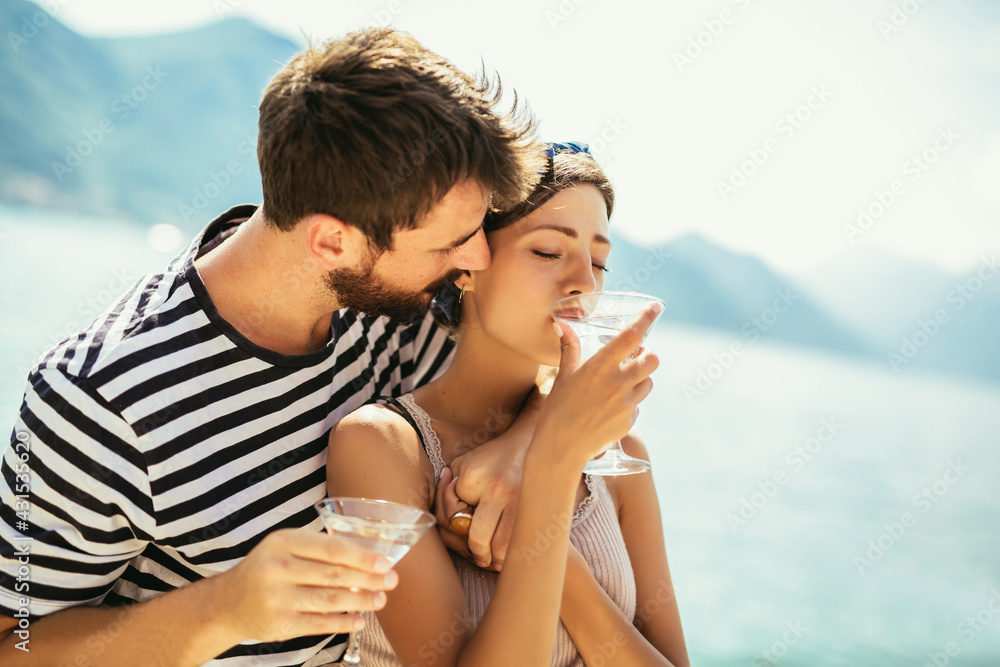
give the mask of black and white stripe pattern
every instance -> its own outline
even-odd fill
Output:
[[[333,315],[331,344],[312,354],[288,357],[255,346],[218,316],[192,264],[200,247],[253,213],[253,207],[237,207],[210,224],[199,238],[162,273],[143,278],[85,330],[48,350],[31,374],[19,418],[0,466],[0,614],[13,615],[20,598],[29,595],[31,615],[38,617],[80,604],[122,605],[140,601],[229,569],[268,533],[283,526],[322,530],[312,505],[324,496],[327,432],[341,418],[378,394],[401,395],[433,378],[447,362],[453,345],[430,317],[406,327],[344,311]],[[241,643],[209,665],[315,665],[340,654],[340,638],[310,637],[276,644]],[[16,466],[21,465],[13,446],[16,433],[27,433],[30,450],[30,516],[26,530],[15,513]],[[15,538],[32,536],[30,590],[15,592]]]

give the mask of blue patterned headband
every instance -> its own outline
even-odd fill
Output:
[[[589,144],[578,142],[551,142],[547,144],[547,157],[551,159],[557,153],[584,153],[591,155],[589,148]]]

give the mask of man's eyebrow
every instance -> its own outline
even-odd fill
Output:
[[[572,228],[553,224],[541,224],[527,231],[526,233],[531,233],[540,230],[552,230],[560,232],[573,239],[577,239],[579,236],[576,230]],[[600,234],[595,234],[594,241],[598,243],[610,246],[612,245],[610,239]]]
[[[449,250],[454,249],[459,247],[465,244],[471,239],[476,236],[483,227],[483,224],[480,224],[476,229],[466,236],[445,247],[442,249]]]

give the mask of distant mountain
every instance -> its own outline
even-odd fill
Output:
[[[981,263],[962,274],[949,274],[932,265],[900,257],[877,247],[859,246],[793,279],[802,289],[842,321],[869,339],[879,351],[878,361],[903,372],[912,369],[923,369],[945,371],[1000,381],[1000,270],[999,255],[987,254]]]
[[[255,151],[257,105],[266,82],[300,47],[246,20],[236,17],[186,32],[131,39],[87,39],[76,34],[51,17],[40,28],[30,23],[41,7],[24,0],[5,0],[0,6],[0,32],[3,36],[0,80],[4,94],[0,102],[0,199],[116,216],[146,222],[169,222],[191,229],[199,227],[218,210],[234,203],[261,199]]]
[[[664,319],[696,324],[730,331],[739,334],[733,339],[747,342],[761,338],[823,347],[831,350],[859,355],[870,355],[875,350],[860,337],[841,324],[792,281],[775,273],[755,258],[731,253],[692,233],[655,248],[641,247],[615,235],[612,268],[605,285],[610,289],[639,290],[659,296],[667,303]]]
[[[801,289],[823,303],[836,317],[880,346],[885,347],[898,342],[898,337],[914,327],[919,319],[934,311],[931,302],[940,295],[942,303],[948,287],[955,284],[957,277],[946,273],[934,265],[901,257],[879,247],[870,245],[859,245],[806,272],[791,277]]]
[[[230,205],[261,200],[255,149],[257,106],[261,93],[272,76],[300,47],[243,18],[231,18],[189,31],[130,39],[84,39],[27,0],[2,0],[0,14],[0,199],[144,222],[170,222],[191,233]],[[782,341],[861,356],[885,365],[889,351],[901,350],[937,308],[946,308],[951,318],[902,368],[930,368],[1000,380],[1000,277],[960,308],[948,296],[964,279],[863,246],[812,272],[791,278],[778,275],[756,259],[729,252],[692,233],[655,248],[640,247],[617,235],[607,287],[653,293],[667,301],[666,319],[733,332],[733,341]]]

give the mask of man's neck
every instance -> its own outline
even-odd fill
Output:
[[[250,341],[259,346],[284,355],[302,355],[321,349],[329,340],[331,315],[338,305],[317,291],[316,274],[308,261],[296,252],[294,232],[283,232],[267,224],[259,207],[252,217],[241,225],[235,233],[218,246],[195,261],[195,266],[220,316]]]

